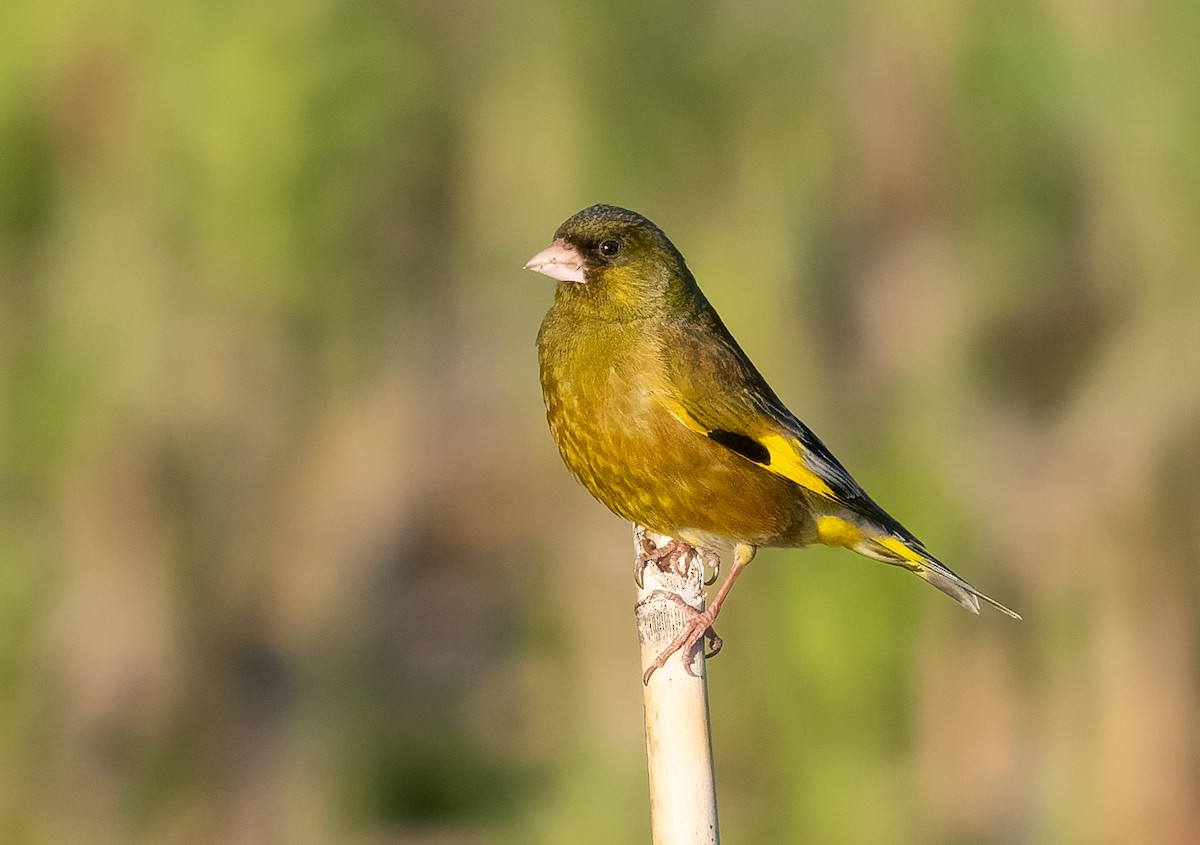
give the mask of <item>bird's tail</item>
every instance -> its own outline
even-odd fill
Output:
[[[931,555],[917,543],[890,536],[878,537],[864,537],[855,550],[865,555],[884,562],[905,567],[953,598],[973,613],[979,614],[979,599],[1015,619],[1021,619],[1021,615],[981,592]]]

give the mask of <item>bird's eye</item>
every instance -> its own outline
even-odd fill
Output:
[[[600,243],[598,249],[600,254],[605,257],[610,258],[616,256],[620,249],[620,245],[618,241],[614,239],[609,239]]]

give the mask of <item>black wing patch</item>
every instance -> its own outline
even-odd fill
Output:
[[[769,466],[771,462],[771,456],[769,450],[762,444],[748,436],[719,429],[707,431],[708,437],[719,444],[762,466]]]

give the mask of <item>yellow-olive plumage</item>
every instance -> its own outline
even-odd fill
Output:
[[[976,590],[929,554],[919,540],[871,500],[818,438],[784,406],[737,344],[695,282],[680,253],[656,226],[636,212],[599,204],[571,216],[555,233],[553,244],[526,265],[557,280],[553,304],[537,336],[541,378],[550,430],[568,468],[598,500],[622,517],[658,532],[710,550],[738,549],[737,560],[747,563],[757,546],[841,545],[873,558],[908,568],[977,613],[980,598],[1014,617],[1014,613]]]

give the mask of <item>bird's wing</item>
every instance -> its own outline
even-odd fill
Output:
[[[833,502],[872,521],[889,532],[921,547],[920,542],[895,519],[875,503],[815,434],[782,403],[710,308],[697,319],[686,323],[664,346],[663,354],[671,382],[671,394],[663,400],[669,411],[684,425],[771,472],[783,476],[810,493]]]

